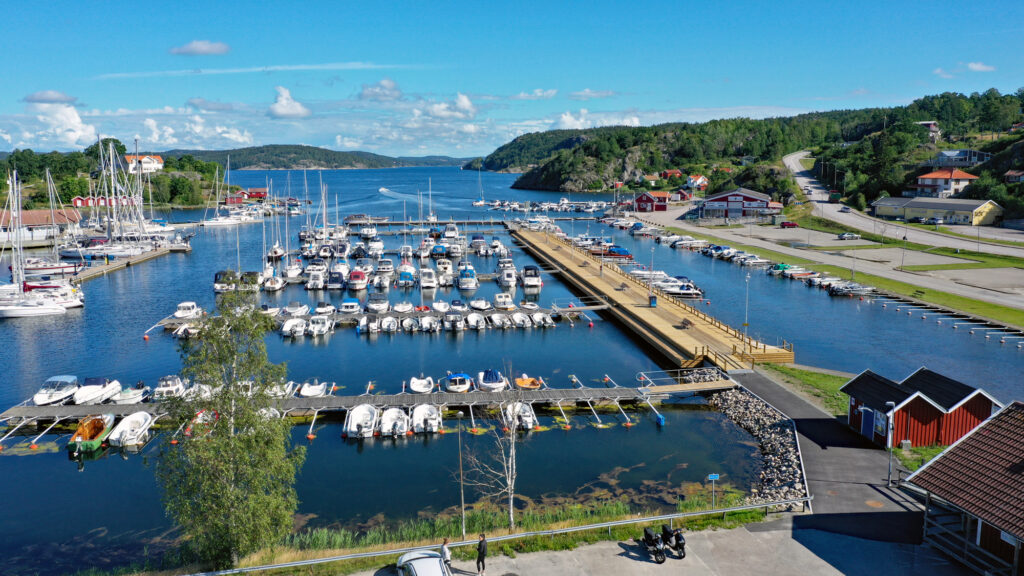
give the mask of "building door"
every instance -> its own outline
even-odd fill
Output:
[[[861,434],[869,439],[873,439],[874,425],[874,411],[866,408],[862,411],[861,430]]]

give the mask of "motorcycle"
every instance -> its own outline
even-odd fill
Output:
[[[685,548],[686,542],[681,529],[673,529],[664,524],[661,527],[661,539],[665,547],[675,551],[680,559],[685,558],[686,554]]]
[[[655,533],[650,527],[644,529],[643,537],[640,541],[645,547],[648,553],[657,564],[663,564],[666,560],[666,556],[664,550],[665,546],[661,538],[660,534]]]

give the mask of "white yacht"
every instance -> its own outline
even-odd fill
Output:
[[[62,375],[52,377],[47,379],[39,390],[33,397],[33,404],[40,406],[48,405],[63,404],[71,400],[80,386],[77,377],[72,375]]]
[[[74,394],[73,399],[74,404],[85,405],[101,404],[121,392],[121,385],[118,381],[100,377],[95,377],[91,378],[86,378],[82,384]]]

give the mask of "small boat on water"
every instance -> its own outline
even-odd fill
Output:
[[[270,317],[274,317],[278,316],[281,312],[281,307],[273,307],[268,304],[262,304],[259,311],[260,313]]]
[[[358,299],[354,298],[345,298],[342,302],[341,306],[337,309],[337,314],[348,315],[361,313],[362,309]]]
[[[520,279],[524,288],[541,288],[543,285],[543,281],[541,277],[540,269],[534,265],[528,265],[523,268]]]
[[[141,403],[149,397],[151,392],[151,388],[145,385],[144,381],[139,381],[136,385],[124,388],[117,394],[111,398],[111,402],[116,405],[129,405]]]
[[[532,312],[536,311],[540,309],[539,305],[535,302],[530,302],[525,300],[520,302],[519,307],[524,310]]]
[[[429,404],[419,404],[413,408],[411,417],[412,423],[412,429],[414,433],[436,433],[440,431],[443,425],[441,410],[437,406]]]
[[[91,415],[82,419],[68,444],[68,450],[75,452],[89,452],[98,450],[111,433],[115,418],[113,414]]]
[[[280,330],[282,336],[294,338],[303,336],[306,334],[308,322],[302,318],[290,318],[285,321]]]
[[[506,314],[498,312],[494,313],[489,315],[488,318],[493,326],[496,328],[504,329],[512,326],[511,322]]]
[[[402,408],[392,407],[384,410],[380,417],[379,424],[379,430],[382,436],[399,437],[411,432],[411,423],[410,418]]]
[[[303,316],[309,313],[309,306],[301,303],[297,301],[293,301],[286,306],[282,312],[283,315],[290,316]]]
[[[285,382],[281,382],[268,386],[267,391],[267,395],[273,398],[289,398],[295,395],[297,384],[293,381],[289,381]]]
[[[329,394],[328,386],[328,382],[322,382],[315,378],[303,383],[299,389],[298,396],[306,398],[315,397],[322,397]]]
[[[433,309],[441,314],[446,313],[450,310],[450,306],[447,302],[440,300],[433,302]]]
[[[436,289],[438,285],[437,275],[432,269],[423,269],[421,272],[419,281],[421,289],[426,290]]]
[[[393,311],[397,313],[408,313],[413,311],[413,304],[408,301],[404,301],[395,304],[392,308]]]
[[[475,310],[484,311],[490,310],[493,308],[490,302],[488,302],[486,298],[482,297],[478,297],[469,301],[469,307]]]
[[[238,280],[238,275],[233,269],[216,272],[214,280],[214,289],[215,293],[224,293],[234,291]]]
[[[487,325],[486,318],[481,314],[477,312],[473,312],[466,316],[466,324],[469,329],[478,330],[486,329]]]
[[[462,393],[468,392],[472,388],[474,383],[472,377],[465,373],[448,373],[448,375],[441,379],[439,383],[447,392]]]
[[[83,383],[74,394],[73,399],[74,404],[81,405],[88,405],[101,404],[121,392],[121,385],[118,381],[100,377],[85,378]]]
[[[380,321],[380,331],[387,333],[396,333],[399,329],[399,323],[396,317],[392,316],[385,316]]]
[[[204,313],[202,309],[193,301],[187,301],[179,304],[172,316],[176,319],[194,319],[201,318]]]
[[[418,377],[412,377],[409,381],[409,391],[416,393],[429,393],[433,391],[435,385],[432,377],[424,377],[422,374]]]
[[[508,380],[500,371],[493,369],[488,369],[479,373],[477,382],[480,389],[487,391],[501,391],[509,388],[509,384]]]
[[[523,373],[520,377],[515,378],[515,386],[520,389],[527,390],[539,390],[543,382],[540,378],[529,377],[527,374]]]
[[[451,312],[444,315],[444,326],[446,330],[458,332],[459,331],[464,331],[466,326],[462,314],[457,312]]]
[[[313,312],[317,315],[331,316],[336,312],[336,308],[331,304],[327,302],[319,302]]]
[[[157,386],[153,391],[152,398],[155,401],[167,398],[181,396],[185,391],[187,387],[187,382],[177,375],[168,375],[159,378]]]
[[[467,312],[469,309],[465,303],[458,299],[453,299],[450,304],[450,310],[454,312]]]
[[[533,324],[537,327],[550,328],[556,326],[554,321],[549,314],[542,312],[534,312],[531,317]]]
[[[348,413],[344,425],[343,432],[346,437],[353,438],[362,438],[371,437],[376,429],[379,417],[379,410],[371,404],[362,404],[354,407]]]
[[[442,326],[442,322],[435,316],[424,316],[419,319],[419,330],[422,332],[436,332],[441,330]]]
[[[511,321],[516,328],[529,328],[533,325],[529,317],[526,313],[517,311],[511,314]]]
[[[59,375],[47,379],[39,390],[33,397],[33,403],[38,406],[53,405],[63,404],[72,400],[74,395],[80,386],[79,382],[77,377],[72,375]]]
[[[520,430],[531,430],[537,427],[538,421],[535,412],[530,404],[522,402],[515,402],[506,406],[503,412],[505,422],[510,428],[514,427]]]
[[[419,331],[419,320],[415,317],[405,317],[400,322],[402,330],[406,332],[414,332]]]
[[[147,412],[143,411],[138,411],[122,419],[113,429],[108,437],[109,445],[120,447],[136,446],[143,444],[147,441],[149,436],[148,432],[154,421],[153,416]]]
[[[366,306],[367,312],[387,312],[390,308],[390,304],[388,299],[388,295],[382,292],[374,292],[368,296]]]
[[[348,281],[348,287],[350,291],[358,291],[367,289],[368,282],[366,272],[359,270],[355,270],[350,273]]]
[[[311,336],[324,336],[333,330],[334,322],[328,316],[322,315],[318,315],[311,317],[306,325],[305,331]]]

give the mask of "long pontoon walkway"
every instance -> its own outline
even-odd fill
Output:
[[[725,370],[739,369],[753,362],[785,363],[794,361],[793,345],[771,346],[747,337],[741,332],[657,289],[652,292],[659,297],[656,308],[649,305],[650,288],[612,263],[600,259],[562,239],[547,233],[512,227],[512,236],[547,267],[560,271],[567,282],[590,298],[610,304],[609,313],[678,367],[694,367],[710,362]]]

